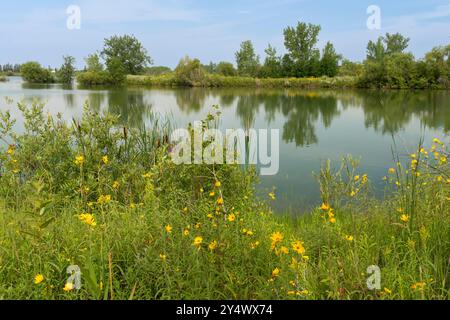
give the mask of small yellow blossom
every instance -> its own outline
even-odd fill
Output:
[[[43,282],[44,280],[44,276],[41,274],[37,274],[34,278],[34,282],[35,284],[39,284]]]
[[[216,240],[212,241],[208,246],[208,247],[210,251],[214,251],[217,247],[218,244]]]
[[[390,174],[395,174],[396,172],[395,168],[390,168],[389,171]]]
[[[278,243],[282,241],[284,237],[283,237],[282,233],[281,233],[277,231],[277,232],[272,233],[271,237],[270,238],[272,241],[272,245],[273,247]]]
[[[271,192],[267,195],[269,196],[271,200],[276,200],[276,196],[274,192]]]
[[[69,282],[67,282],[64,287],[63,290],[66,292],[68,292],[74,289],[74,287],[73,283]]]
[[[354,239],[355,238],[351,235],[345,235],[345,237],[344,237],[347,241],[352,242]]]
[[[323,203],[320,208],[321,210],[326,211],[330,210],[330,206],[328,204],[324,203]]]
[[[146,179],[150,179],[152,176],[153,175],[149,172],[150,173],[146,173],[141,176]]]
[[[165,226],[165,230],[167,233],[171,233],[173,229],[171,225],[167,225]]]
[[[209,194],[210,197],[214,197],[215,196],[215,192],[213,191],[212,190]]]
[[[402,216],[401,214],[400,220],[405,223],[407,223],[410,219],[409,215],[403,214]]]
[[[116,190],[120,187],[120,183],[118,181],[114,181],[112,187],[112,188]]]
[[[203,238],[200,236],[196,236],[198,237],[195,237],[193,244],[195,246],[199,248],[201,245],[203,241]]]
[[[227,219],[228,219],[229,222],[234,222],[236,218],[235,214],[230,214]]]
[[[416,283],[412,285],[411,284],[411,289],[416,290],[423,290],[425,288],[426,284],[425,282],[420,282]]]
[[[292,246],[293,250],[299,254],[303,255],[305,253],[305,249],[302,242],[300,241],[294,241],[292,244]]]
[[[260,243],[261,242],[257,241],[255,242],[254,242],[250,244],[250,248],[253,250],[257,248],[260,244]]]
[[[167,260],[167,256],[166,255],[161,253],[160,256],[161,261],[165,262]]]
[[[79,220],[88,225],[92,227],[95,227],[97,225],[95,219],[93,215],[88,213],[83,213],[79,215]]]
[[[13,155],[15,151],[16,147],[14,145],[10,145],[7,150],[7,154],[9,155]]]
[[[389,289],[385,287],[384,290],[385,293],[388,294],[392,294],[392,290]]]
[[[279,268],[275,268],[272,272],[272,278],[274,278],[278,277],[281,271]]]
[[[224,204],[224,200],[221,196],[217,201],[217,204],[220,206]]]
[[[214,185],[216,188],[222,187],[221,186],[221,182],[220,181],[216,181]]]
[[[97,203],[100,204],[105,204],[110,202],[111,200],[111,195],[102,195],[97,199]]]
[[[108,164],[109,160],[107,155],[106,155],[102,157],[102,161],[105,165]]]
[[[330,218],[329,221],[330,223],[335,224],[336,222],[336,218],[332,217],[334,218]]]
[[[74,161],[76,165],[81,166],[85,163],[85,157],[83,155],[79,155],[75,157],[75,161]]]

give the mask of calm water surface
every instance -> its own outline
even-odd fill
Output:
[[[0,83],[0,110],[9,109],[18,120],[16,131],[22,130],[20,114],[14,104],[9,103],[7,97],[17,102],[22,101],[30,103],[35,99],[46,103],[46,107],[52,114],[61,113],[67,120],[81,116],[83,105],[87,102],[92,110],[104,110],[120,115],[122,123],[132,126],[139,126],[148,122],[152,113],[168,115],[175,121],[176,127],[182,127],[193,121],[204,119],[213,105],[219,105],[222,112],[221,127],[226,128],[280,128],[280,171],[276,176],[262,177],[259,189],[262,195],[276,187],[277,199],[275,205],[279,209],[305,209],[319,202],[318,186],[312,175],[329,158],[338,166],[341,157],[350,154],[361,159],[361,170],[369,174],[380,195],[383,189],[381,180],[392,163],[391,147],[395,138],[400,153],[405,155],[412,151],[422,135],[428,143],[435,136],[443,138],[450,129],[450,93],[446,91],[363,91],[240,89],[155,89],[135,88],[113,89],[90,89],[64,88],[60,85],[31,85],[23,83],[20,77],[11,77],[7,83]]]

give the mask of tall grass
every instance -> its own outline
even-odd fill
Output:
[[[407,167],[398,163],[387,172],[386,182],[391,194],[383,202],[370,197],[370,177],[358,172],[358,163],[351,158],[344,159],[340,169],[326,164],[317,176],[324,204],[307,215],[293,218],[272,213],[266,201],[277,201],[275,193],[259,201],[254,194],[255,172],[235,165],[175,165],[170,158],[171,145],[167,138],[170,128],[162,122],[145,129],[133,130],[119,126],[116,117],[92,113],[86,108],[83,118],[68,125],[61,118],[46,116],[42,104],[29,107],[20,105],[25,121],[25,132],[19,135],[13,132],[14,121],[6,111],[1,114],[0,134],[7,147],[1,152],[0,201],[0,298],[9,299],[449,299],[449,251],[450,229],[448,153],[444,144],[436,139],[429,148],[417,150]],[[381,270],[381,289],[372,291],[367,286],[367,267],[377,265]],[[70,265],[80,266],[82,287],[78,290],[67,284],[69,275],[66,271]]]

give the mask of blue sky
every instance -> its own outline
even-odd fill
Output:
[[[116,34],[133,34],[141,40],[157,65],[175,66],[183,55],[200,58],[204,63],[211,61],[234,61],[234,53],[242,41],[250,39],[254,42],[257,52],[262,56],[268,43],[274,45],[280,53],[284,53],[282,30],[287,26],[296,24],[298,20],[322,25],[319,47],[332,40],[339,53],[352,60],[362,60],[365,56],[365,49],[367,42],[386,32],[400,32],[411,38],[409,51],[420,57],[434,46],[450,44],[450,0],[411,0],[407,1],[381,0],[344,0],[340,1],[308,0],[229,0],[225,1],[211,0],[52,0],[19,0],[11,1],[2,0],[0,6],[0,63],[19,63],[34,59],[45,65],[57,66],[61,64],[63,55],[72,55],[76,57],[79,67],[83,66],[83,58],[101,48],[104,38]],[[66,10],[69,5],[78,5],[81,10],[81,30],[68,30],[66,26],[67,15]],[[368,5],[378,5],[381,10],[381,30],[370,30],[365,26],[368,16],[366,12]]]

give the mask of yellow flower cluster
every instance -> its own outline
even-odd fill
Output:
[[[83,213],[79,215],[79,220],[88,225],[92,227],[95,227],[97,225],[95,219],[93,215],[88,213]]]

